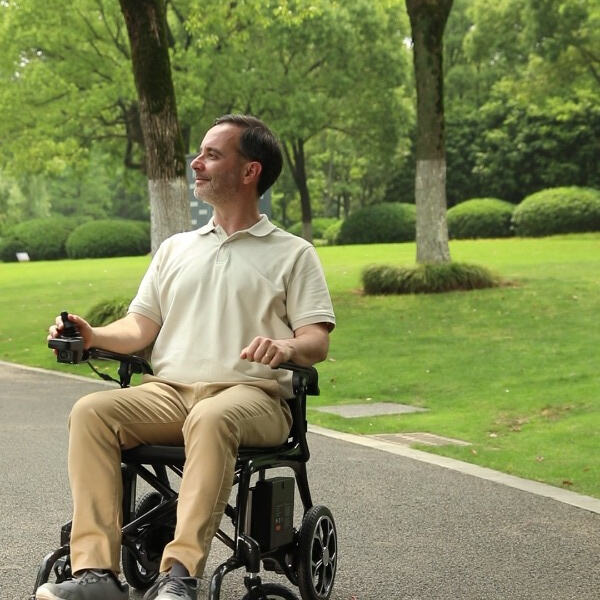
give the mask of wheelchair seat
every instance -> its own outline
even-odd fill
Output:
[[[234,531],[233,537],[219,529],[214,537],[231,549],[232,555],[214,571],[210,580],[207,600],[219,600],[223,578],[230,572],[242,567],[247,571],[244,580],[247,591],[242,600],[297,600],[297,596],[289,588],[277,583],[263,583],[259,574],[261,568],[285,575],[290,583],[298,587],[302,600],[327,600],[331,594],[337,568],[338,544],[334,518],[327,507],[313,504],[308,483],[306,464],[310,456],[306,436],[306,396],[319,394],[318,375],[314,368],[284,363],[278,367],[292,371],[293,397],[287,400],[293,419],[289,437],[284,444],[274,447],[243,447],[238,450],[233,484],[237,486],[235,505],[226,505],[225,514],[231,521]],[[177,492],[170,483],[169,472],[181,477],[185,462],[185,450],[183,446],[144,445],[121,451],[123,488],[122,569],[126,580],[134,589],[145,590],[156,581],[163,549],[173,536],[176,518]],[[30,600],[35,600],[35,590],[53,576],[58,583],[72,577],[70,562],[70,521],[61,530],[61,546],[43,559]],[[118,383],[123,387],[128,387],[133,373],[153,373],[150,366],[143,358],[90,349],[88,359],[113,360],[120,362]],[[303,519],[297,528],[293,524],[294,489],[298,490],[303,508]],[[292,470],[294,477],[266,477],[267,470],[286,467]],[[139,497],[137,493],[137,483],[141,478],[153,489]]]

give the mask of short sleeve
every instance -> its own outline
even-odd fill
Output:
[[[307,246],[299,255],[294,265],[288,285],[286,303],[287,315],[290,326],[294,331],[303,326],[318,323],[324,323],[328,324],[330,331],[335,327],[335,317],[331,300],[322,267],[317,254],[313,246]]]
[[[162,326],[163,321],[160,303],[159,286],[159,272],[161,261],[165,251],[163,243],[159,248],[152,260],[141,282],[137,293],[129,307],[128,312],[140,314],[150,319],[156,323]]]

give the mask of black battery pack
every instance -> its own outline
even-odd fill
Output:
[[[295,482],[294,477],[275,477],[269,479],[259,480],[251,491],[251,515],[250,534],[259,544],[262,552],[268,551],[287,544],[293,541],[294,488]]]

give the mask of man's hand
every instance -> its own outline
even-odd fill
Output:
[[[84,347],[86,350],[90,348],[92,344],[92,328],[87,321],[77,315],[69,313],[67,318],[76,325],[79,330],[80,334],[84,341]],[[62,335],[64,325],[61,317],[59,314],[55,320],[55,324],[50,326],[48,330],[49,334],[47,337],[47,342]],[[57,355],[57,349],[52,351]]]
[[[131,354],[144,348],[154,341],[160,329],[160,325],[140,314],[130,313],[124,317],[105,326],[93,327],[86,321],[77,315],[69,314],[69,318],[79,329],[84,342],[84,348],[88,350],[91,346],[122,354]],[[62,318],[58,316],[55,324],[49,328],[48,340],[58,337],[62,333],[63,327]]]
[[[291,340],[272,340],[274,339],[258,336],[246,347],[241,351],[240,358],[253,362],[258,362],[269,366],[274,369],[281,363],[291,360],[293,352],[290,344]]]
[[[329,325],[325,323],[317,323],[301,327],[294,331],[294,337],[289,339],[274,339],[258,336],[241,352],[240,358],[253,362],[258,362],[276,368],[283,362],[291,361],[303,366],[310,366],[326,358],[329,345]]]

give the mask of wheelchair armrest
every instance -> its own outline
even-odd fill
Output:
[[[280,364],[278,368],[289,370],[293,372],[293,377],[292,382],[294,397],[286,400],[291,411],[293,419],[291,434],[294,439],[299,443],[302,455],[304,461],[308,461],[310,454],[306,437],[307,428],[306,411],[306,395],[319,395],[320,391],[318,385],[318,373],[314,367],[307,367],[288,362]]]
[[[133,373],[154,375],[152,368],[146,359],[136,355],[130,355],[122,354],[97,348],[90,348],[87,352],[87,356],[86,360],[92,359],[107,360],[113,360],[121,363],[118,370],[120,387],[128,387]]]
[[[131,365],[132,373],[154,374],[152,368],[145,358],[135,355],[130,355],[122,354],[97,348],[90,348],[88,351],[90,359],[113,360],[123,363],[127,363]]]
[[[292,384],[294,393],[296,395],[303,393],[307,395],[320,395],[320,391],[318,385],[318,371],[313,367],[302,366],[291,362],[285,362],[280,364],[277,368],[289,370],[293,372]]]

